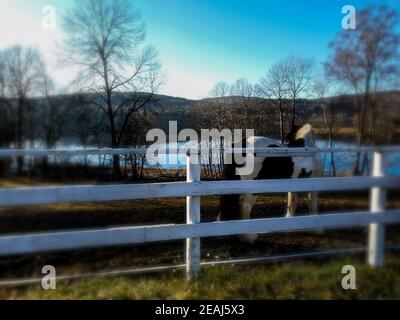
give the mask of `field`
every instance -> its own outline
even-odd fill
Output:
[[[130,276],[114,278],[97,278],[57,283],[57,291],[49,293],[43,292],[39,285],[16,288],[0,288],[0,298],[23,299],[42,299],[46,298],[65,299],[81,298],[88,299],[136,299],[149,298],[184,299],[188,298],[233,299],[239,298],[254,299],[305,299],[318,298],[325,299],[338,298],[342,299],[357,298],[361,299],[384,298],[400,299],[400,256],[392,252],[388,257],[386,267],[378,272],[364,265],[365,255],[361,254],[341,257],[296,261],[281,263],[218,267],[205,267],[200,282],[190,285],[184,282],[184,273],[180,271],[148,276]],[[175,199],[160,199],[145,201],[128,201],[94,204],[71,204],[44,206],[28,208],[0,208],[0,234],[112,226],[181,223],[185,221],[185,198]],[[33,256],[0,259],[1,279],[39,277],[42,266],[49,264],[55,266],[59,275],[171,264],[180,264],[184,262],[184,241],[177,241],[168,243],[129,247],[93,249],[63,253],[56,253]],[[254,246],[240,242],[236,236],[202,240],[202,261],[209,261],[262,256],[339,248],[353,248],[366,246],[366,227],[349,230],[329,230],[323,235],[304,233],[262,235]],[[368,193],[352,193],[342,194],[322,193],[319,202],[321,212],[367,210],[368,206]],[[262,195],[254,210],[254,217],[273,217],[282,216],[285,210],[286,202],[284,195]],[[341,269],[344,264],[351,264],[357,267],[358,290],[347,292],[342,290],[340,284],[342,278]],[[219,211],[218,197],[204,197],[202,201],[202,221],[214,221]],[[394,226],[387,229],[387,245],[400,244],[399,227]],[[399,193],[391,193],[388,203],[391,208],[400,206]],[[25,185],[26,181],[3,181],[1,185],[9,187]],[[305,201],[300,201],[298,214],[306,214],[307,206]]]
[[[400,299],[400,256],[388,256],[385,268],[378,270],[374,270],[366,266],[361,259],[352,258],[338,259],[326,263],[311,261],[295,262],[270,265],[254,266],[208,267],[203,270],[203,275],[198,282],[190,284],[182,280],[184,275],[178,272],[152,276],[109,278],[99,278],[59,283],[55,291],[44,291],[37,286],[20,289],[5,289],[0,291],[0,298],[13,299],[175,299],[286,299]],[[343,290],[341,286],[342,276],[341,271],[343,266],[348,264],[355,265],[357,272],[357,290]]]

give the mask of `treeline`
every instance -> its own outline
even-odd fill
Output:
[[[400,66],[399,62],[400,50],[400,35],[396,30],[399,20],[399,15],[397,11],[386,6],[371,6],[357,12],[357,30],[341,30],[330,44],[330,54],[326,62],[318,66],[313,59],[292,55],[274,64],[258,82],[253,84],[243,78],[230,85],[224,82],[218,83],[209,95],[215,99],[200,103],[197,109],[197,124],[220,128],[257,128],[260,134],[268,130],[272,123],[278,123],[279,128],[277,136],[283,141],[286,133],[296,122],[315,121],[324,127],[330,146],[334,144],[336,129],[344,122],[350,122],[354,129],[358,146],[393,142],[397,129],[399,100],[397,94],[381,93],[386,89],[400,86]],[[314,119],[300,110],[304,98],[312,99],[314,109],[319,107],[322,112],[320,118]],[[275,122],[271,121],[270,110],[262,112],[250,102],[259,103],[255,97],[267,98],[272,104],[275,110]],[[362,174],[368,167],[368,154],[358,154],[354,169],[354,174]],[[344,119],[343,105],[350,96],[354,99],[350,103],[355,111],[354,116],[349,119]],[[334,155],[332,155],[332,170],[335,175]]]
[[[341,30],[330,44],[330,54],[325,63],[317,64],[314,59],[291,55],[275,63],[256,84],[241,78],[232,84],[221,82],[215,85],[207,99],[193,101],[157,95],[164,81],[155,48],[145,43],[145,27],[140,16],[128,0],[112,0],[92,1],[76,1],[64,18],[62,27],[65,34],[59,56],[60,64],[75,67],[80,71],[71,87],[77,94],[66,95],[49,73],[44,60],[38,50],[17,45],[0,52],[0,148],[44,147],[50,149],[65,143],[97,147],[133,147],[146,145],[145,137],[148,130],[155,127],[167,129],[169,120],[179,120],[179,128],[210,129],[254,129],[256,134],[270,136],[282,140],[294,124],[310,122],[323,133],[331,145],[348,130],[359,145],[394,142],[398,128],[397,110],[400,99],[396,92],[382,92],[399,86],[399,59],[400,37],[397,28],[399,16],[397,11],[386,6],[372,6],[357,12],[357,30]],[[113,176],[118,179],[122,176],[121,164],[126,168],[131,167],[135,175],[143,170],[144,158],[133,155],[121,161],[120,155],[112,158]],[[360,175],[365,169],[368,156],[359,154],[353,171]],[[18,158],[14,169],[20,174],[29,169],[22,158]],[[0,162],[0,174],[4,174],[15,166],[4,160]],[[332,154],[332,164],[334,172],[334,159]]]
[[[161,84],[160,66],[155,48],[145,43],[145,26],[138,12],[128,0],[106,0],[98,1],[82,0],[74,3],[63,18],[62,25],[65,37],[58,53],[59,64],[70,67],[74,65],[79,71],[72,86],[77,90],[85,93],[86,100],[76,104],[72,109],[68,98],[60,102],[56,93],[61,90],[55,86],[55,82],[47,71],[42,57],[36,49],[17,46],[7,49],[0,53],[0,92],[1,108],[6,111],[2,120],[2,136],[0,140],[1,146],[22,148],[29,144],[34,147],[36,141],[35,131],[40,125],[45,127],[42,133],[46,146],[50,148],[54,147],[61,134],[62,124],[72,112],[74,119],[81,119],[84,124],[80,128],[80,141],[83,146],[89,144],[92,136],[97,141],[101,141],[103,146],[116,148],[133,143],[137,140],[135,132],[145,129],[148,121],[147,108],[148,104],[154,101],[154,96]],[[113,159],[113,174],[115,178],[121,178],[121,166],[120,157],[116,155]],[[45,101],[40,113],[32,102],[35,96],[46,97],[39,101]],[[21,156],[17,162],[17,173],[24,171],[24,160]],[[141,124],[139,129],[137,123]]]

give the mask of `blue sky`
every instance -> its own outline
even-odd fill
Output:
[[[147,26],[147,41],[157,47],[167,82],[160,92],[167,94],[192,98],[203,98],[217,81],[232,82],[238,78],[245,77],[254,82],[258,80],[272,64],[290,54],[313,57],[319,62],[323,62],[328,54],[328,43],[341,28],[342,15],[341,10],[344,5],[351,4],[358,9],[370,4],[387,4],[393,7],[400,7],[400,0],[309,0],[305,1],[293,0],[135,0],[134,4],[141,12]],[[53,50],[54,42],[62,39],[62,30],[48,31],[42,30],[40,26],[42,7],[47,4],[54,5],[57,11],[57,18],[61,18],[63,10],[72,4],[72,0],[0,0],[0,48],[16,43],[38,46],[53,66],[55,59]],[[60,84],[64,85],[71,79],[73,72],[64,70],[53,70]]]

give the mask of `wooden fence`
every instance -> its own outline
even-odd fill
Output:
[[[400,210],[386,210],[386,190],[400,188],[400,176],[386,176],[385,160],[387,152],[400,152],[400,147],[384,147],[380,148],[368,147],[369,148],[313,149],[254,149],[256,156],[309,155],[318,152],[373,152],[373,175],[369,177],[352,177],[278,180],[226,181],[200,181],[201,166],[194,161],[195,156],[187,156],[187,182],[126,185],[93,185],[0,189],[0,206],[27,206],[65,203],[94,202],[181,197],[187,197],[186,224],[96,229],[0,236],[0,256],[8,256],[99,247],[126,245],[186,239],[186,258],[187,276],[189,280],[196,279],[200,272],[201,238],[233,235],[304,231],[325,228],[342,228],[369,225],[368,246],[368,264],[380,268],[383,264],[385,225],[400,223]],[[370,210],[366,212],[335,213],[287,218],[273,218],[205,223],[201,223],[200,197],[214,195],[276,193],[318,191],[350,191],[352,190],[370,190]],[[145,150],[126,149],[106,150],[66,150],[62,151],[30,150],[0,150],[0,157],[61,155],[128,154],[136,152],[141,153]],[[243,152],[243,150],[230,150],[234,152]]]

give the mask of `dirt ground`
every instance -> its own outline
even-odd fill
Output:
[[[33,207],[0,208],[0,235],[53,230],[66,230],[84,228],[181,223],[185,223],[185,198],[178,199],[158,199],[142,201],[126,201],[90,204],[69,204]],[[158,265],[184,262],[184,241],[176,241],[167,243],[113,248],[104,248],[29,256],[0,258],[0,278],[4,279],[40,276],[42,265],[55,265],[58,275]],[[324,249],[362,247],[366,245],[367,233],[365,227],[356,229],[335,231],[327,230],[323,236],[309,233],[272,234],[262,235],[253,246],[240,242],[237,237],[227,237],[202,240],[202,259],[206,261],[302,252]],[[368,194],[358,193],[334,194],[325,193],[320,195],[319,202],[320,212],[368,210]],[[270,217],[279,217],[284,215],[286,204],[286,195],[261,195],[253,212],[253,218]],[[219,211],[219,197],[203,197],[202,202],[202,221],[215,221]],[[396,226],[387,227],[387,244],[400,244],[400,228]],[[400,207],[399,193],[392,193],[389,198],[389,207]],[[306,201],[304,196],[299,202],[298,215],[308,214]]]

